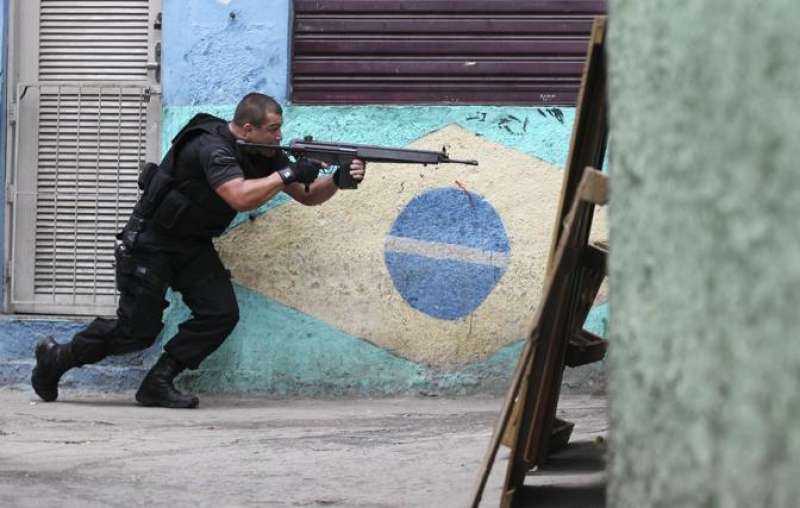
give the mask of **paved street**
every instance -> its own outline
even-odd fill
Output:
[[[502,400],[481,398],[423,398],[352,400],[280,400],[226,396],[201,396],[201,409],[185,411],[134,406],[132,393],[63,393],[59,403],[41,403],[28,389],[0,387],[0,507],[79,506],[231,506],[456,507],[467,506]],[[559,493],[558,486],[568,484],[600,506],[604,479],[599,442],[606,433],[605,398],[567,395],[560,403],[560,415],[576,422],[571,453],[594,452],[595,467],[571,473],[570,465],[529,478],[545,487],[543,498]],[[502,447],[484,496],[484,506],[496,506],[509,451]]]

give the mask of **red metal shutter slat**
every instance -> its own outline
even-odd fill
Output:
[[[604,14],[606,10],[606,0],[438,0],[294,0],[295,13],[341,13],[345,12],[366,13],[384,13],[401,12],[428,13],[432,12],[449,13],[516,13],[522,11],[548,13],[579,13]]]
[[[440,0],[294,0],[292,75],[292,102],[299,104],[386,104],[409,103],[575,105],[593,15],[605,13],[605,0],[460,0],[456,2]]]

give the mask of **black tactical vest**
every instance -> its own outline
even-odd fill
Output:
[[[202,133],[214,134],[214,129],[227,121],[205,113],[199,113],[192,118],[172,140],[172,146],[160,164],[148,163],[143,166],[138,183],[142,193],[125,228],[116,236],[129,248],[134,248],[138,234],[148,228],[153,228],[174,238],[210,238],[221,234],[235,214],[231,209],[232,216],[221,219],[201,205],[213,196],[214,190],[205,182],[188,178],[188,172],[191,168],[175,168],[178,152],[189,140]]]

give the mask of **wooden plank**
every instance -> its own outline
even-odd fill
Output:
[[[477,508],[482,498],[486,483],[488,479],[499,448],[510,420],[515,401],[520,394],[520,390],[524,383],[523,382],[529,373],[529,364],[531,359],[536,330],[534,329],[525,343],[515,370],[510,388],[505,399],[487,451],[482,462],[477,482],[472,498],[472,508]]]
[[[578,184],[586,167],[602,168],[604,159],[608,132],[607,115],[607,84],[604,46],[607,17],[598,15],[593,28],[577,106],[568,159],[565,169],[550,254],[548,261],[548,267],[552,264],[555,247],[563,230],[564,218],[573,201]]]
[[[566,281],[576,269],[580,258],[580,250],[573,245],[573,232],[581,227],[580,221],[586,214],[585,209],[587,205],[576,200],[573,213],[568,216],[566,230],[568,234],[563,235],[562,240],[557,249],[553,268],[547,279],[542,304],[538,307],[536,317],[538,335],[526,388],[526,395],[517,399],[519,418],[517,431],[511,447],[511,455],[506,475],[505,485],[501,500],[501,506],[511,506],[518,489],[524,482],[525,475],[530,468],[531,463],[526,456],[526,451],[533,449],[538,451],[538,444],[541,439],[546,417],[545,410],[550,406],[545,399],[549,391],[549,380],[558,366],[554,365],[558,352],[555,347],[554,333],[566,319],[564,300],[568,298],[569,285]]]
[[[608,253],[608,240],[604,239],[602,240],[597,240],[592,243],[593,246],[598,249],[606,253]]]
[[[582,254],[581,261],[581,265],[591,270],[604,273],[605,275],[607,260],[607,251],[598,248],[590,245],[585,248]]]
[[[513,447],[519,431],[519,426],[521,405],[518,402],[527,396],[527,384],[524,384],[520,389],[518,395],[512,408],[512,412],[502,438],[502,444],[509,448]],[[530,364],[525,374],[526,378],[530,376]]]
[[[539,350],[543,347],[548,348],[551,344],[540,334],[540,330],[548,330],[564,319],[562,313],[565,308],[562,301],[568,297],[566,290],[569,284],[564,284],[563,279],[580,268],[580,261],[585,258],[584,249],[572,247],[566,243],[574,240],[565,237],[563,245],[559,246],[557,264],[545,282],[543,301],[537,309],[529,335],[521,353],[512,381],[511,387],[504,402],[499,421],[495,428],[489,447],[483,462],[473,499],[473,507],[479,504],[487,480],[499,446],[504,439],[510,439],[509,447],[519,450],[521,440],[525,440],[525,449],[529,448],[529,434],[530,420],[527,409],[531,405],[519,402],[531,399],[526,391],[531,385],[533,375],[541,376],[549,370],[546,365],[534,366],[533,361],[538,358],[540,364],[548,361],[548,357]],[[586,211],[581,215],[576,211],[568,217],[568,231],[583,231],[582,221]],[[514,407],[516,410],[518,432],[508,433]],[[597,186],[593,175],[585,175],[586,187]],[[520,470],[528,471],[523,464],[511,475],[518,475]],[[583,201],[575,206],[586,206],[587,202]],[[524,461],[524,453],[519,460]],[[538,394],[537,401],[542,396]]]
[[[583,329],[578,329],[570,340],[567,350],[565,361],[565,365],[569,367],[575,367],[592,363],[602,360],[606,354],[608,343],[607,341]]]
[[[582,173],[581,194],[581,199],[596,205],[605,205],[608,201],[608,180],[603,174],[589,166],[587,166]]]
[[[577,298],[582,302],[579,308],[572,312],[572,319],[578,323],[570,325],[573,326],[582,327],[594,300],[605,276],[606,252],[592,246],[587,245],[581,253],[580,266],[590,271],[587,275],[591,279],[582,283],[578,282],[583,295]],[[589,168],[585,168],[582,194],[583,200],[597,204],[605,204],[608,200],[608,189],[607,178],[600,173]],[[568,344],[564,361],[565,365],[572,367],[599,360],[603,358],[597,349],[574,351],[568,360],[569,350]],[[502,441],[506,446],[512,446],[514,440],[513,436],[517,431],[517,423],[519,419],[519,408],[514,406],[510,420],[511,424],[507,429]],[[582,238],[588,238],[591,228],[583,232]],[[524,386],[521,391],[521,397],[525,397],[526,389]]]
[[[565,308],[563,321],[553,331],[553,347],[549,357],[550,362],[543,374],[543,396],[537,401],[542,408],[541,427],[533,430],[539,434],[529,436],[529,447],[526,451],[526,458],[531,465],[543,463],[550,449],[549,443],[552,433],[569,343],[576,331],[582,328],[594,300],[605,276],[605,265],[595,270],[583,264],[587,259],[587,253],[593,252],[588,244],[594,210],[594,205],[607,203],[607,178],[597,170],[586,167],[576,193],[576,199],[587,206],[577,208],[573,207],[568,220],[576,221],[573,243],[573,247],[580,250],[580,264],[565,282],[569,289],[567,296],[562,304]],[[581,214],[576,218],[572,215],[577,213]]]
[[[593,27],[580,89],[570,145],[570,149],[564,176],[548,262],[548,273],[551,269],[554,253],[564,227],[569,206],[574,200],[578,185],[584,175],[586,167],[602,167],[608,134],[606,95],[606,65],[604,48],[607,17],[597,16]],[[607,200],[607,185],[603,177],[586,184],[587,197],[598,204],[604,204]],[[559,371],[557,380],[559,385],[563,374]],[[510,438],[504,438],[504,443],[510,442]],[[593,217],[588,217],[590,225]],[[512,415],[512,422],[517,420]],[[557,397],[552,404],[557,403]]]
[[[567,165],[565,169],[547,268],[547,273],[551,272],[554,253],[559,241],[562,229],[565,224],[569,204],[574,201],[576,189],[586,167],[581,161],[603,159],[605,151],[607,124],[605,115],[606,83],[605,59],[603,51],[605,36],[606,16],[598,16],[593,26],[590,42],[587,50],[586,63],[582,77],[575,122],[573,128]],[[599,195],[608,194],[605,179],[601,178],[588,185],[592,188],[591,199],[596,203]],[[517,432],[516,423],[519,417],[516,406],[512,412],[511,423],[502,442],[510,447],[513,440],[511,435]]]
[[[518,364],[515,379],[521,378],[507,398],[502,414],[501,424],[496,427],[472,505],[477,506],[499,443],[505,443],[512,449],[501,499],[501,507],[512,507],[519,498],[527,471],[534,465],[544,463],[552,435],[562,376],[570,341],[578,339],[583,347],[604,344],[602,339],[582,330],[582,326],[605,276],[606,243],[594,248],[588,245],[595,205],[606,204],[608,197],[607,178],[589,166],[600,166],[604,159],[607,139],[605,58],[603,53],[606,17],[597,17],[594,24],[581,86],[567,166],[564,177],[548,265],[543,300],[537,310],[533,328],[537,333],[526,345],[524,358],[528,365]],[[566,442],[565,434],[561,433],[556,438]],[[564,422],[564,428],[571,430],[569,422]]]
[[[556,250],[553,269],[548,277],[544,300],[537,313],[538,340],[533,355],[526,396],[517,400],[519,415],[517,434],[512,447],[501,506],[512,506],[519,489],[523,485],[526,472],[534,465],[543,462],[552,432],[567,343],[573,332],[568,331],[573,324],[570,314],[577,290],[575,278],[580,268],[579,261],[587,243],[594,204],[581,199],[582,182],[566,222],[565,231]],[[587,176],[587,181],[593,177]]]

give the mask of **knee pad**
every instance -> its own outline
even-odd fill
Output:
[[[162,315],[168,303],[164,297],[168,286],[166,277],[149,266],[143,264],[122,245],[115,249],[117,285],[120,295],[117,313],[118,318],[117,331],[112,347],[115,354],[119,354],[144,349],[152,345],[163,328]]]
[[[120,342],[130,343],[132,347],[134,344],[140,349],[146,348],[153,344],[163,328],[162,315],[167,303],[163,298],[163,294],[154,293],[136,286],[133,293],[134,297],[127,296],[120,299],[118,311],[118,324],[117,329]]]
[[[119,244],[115,250],[116,269],[115,273],[117,285],[117,289],[121,292],[126,292],[136,293],[149,292],[164,295],[168,286],[168,281],[166,276],[150,266],[142,263],[126,249],[123,244]]]

